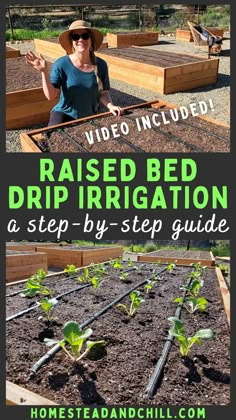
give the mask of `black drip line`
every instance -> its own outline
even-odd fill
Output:
[[[172,121],[176,123],[176,124],[180,124],[184,125],[189,126],[197,130],[201,131],[214,137],[225,142],[226,144],[230,143],[230,140],[227,139],[206,129],[202,127],[195,126],[195,125],[188,122],[181,120],[177,120],[179,121]],[[146,108],[149,113],[155,113],[157,112],[159,108],[156,109],[156,111],[151,109]],[[167,113],[166,111],[166,114],[169,114],[169,109]],[[204,119],[203,121],[205,121]]]
[[[153,275],[148,279],[144,280],[141,282],[137,284],[126,292],[114,300],[108,305],[106,306],[98,312],[83,323],[80,326],[81,330],[82,329],[89,325],[96,320],[124,298],[128,295],[134,290],[140,287],[145,284],[150,280],[152,280],[154,276],[159,275],[167,270],[167,266],[159,272]],[[48,362],[55,354],[61,350],[61,345],[57,344],[37,361],[30,370],[31,370],[33,374],[37,374],[36,373],[42,365]],[[66,340],[61,340],[64,341]]]
[[[152,131],[153,130],[158,132],[168,139],[175,142],[185,146],[191,150],[199,153],[204,152],[204,150],[198,147],[193,146],[192,144],[172,134],[165,132],[159,128],[155,127],[152,127]],[[124,117],[130,120],[135,121],[135,117],[133,118],[129,116],[126,116]],[[148,108],[147,111],[149,111]]]

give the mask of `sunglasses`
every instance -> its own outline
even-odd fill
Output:
[[[80,38],[84,40],[88,40],[90,38],[90,34],[87,32],[80,34],[76,33],[72,33],[71,35],[71,39],[74,41],[78,41]]]

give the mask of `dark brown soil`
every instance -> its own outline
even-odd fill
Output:
[[[174,316],[175,306],[172,302],[173,298],[180,295],[179,286],[185,282],[190,268],[178,267],[174,274],[164,274],[152,294],[145,297],[145,301],[134,317],[129,319],[116,307],[109,311],[92,324],[94,340],[104,339],[106,343],[105,350],[93,353],[89,358],[83,359],[78,365],[72,365],[61,350],[51,361],[40,369],[35,377],[30,377],[30,368],[48,350],[42,340],[46,337],[62,338],[61,330],[64,323],[71,319],[81,323],[122,293],[147,276],[136,273],[131,277],[132,284],[125,284],[119,280],[116,273],[96,291],[89,288],[82,294],[69,295],[56,306],[54,315],[59,318],[49,325],[37,320],[40,313],[35,311],[27,315],[7,323],[7,358],[6,367],[7,379],[60,404],[82,405],[131,404],[151,404],[145,397],[145,390],[162,350],[169,328],[168,316]],[[200,328],[212,328],[217,336],[213,341],[203,342],[203,346],[193,348],[189,358],[184,363],[179,354],[177,346],[173,344],[160,385],[154,398],[151,403],[159,405],[221,405],[228,404],[230,399],[230,386],[229,331],[214,270],[206,270],[203,294],[209,299],[209,307],[205,313],[191,315],[182,310],[182,317],[188,337]],[[129,302],[126,297],[123,302]]]
[[[181,54],[147,49],[132,47],[126,48],[120,48],[118,49],[114,48],[103,50],[102,54],[126,59],[137,62],[141,62],[147,64],[154,65],[163,68],[184,64],[205,61],[205,58],[197,57],[190,56],[186,54]]]
[[[20,90],[30,89],[42,86],[42,77],[40,72],[36,70],[25,62],[25,57],[17,57],[10,60],[6,60],[6,92],[12,92]],[[48,62],[48,69],[50,73],[52,64]]]
[[[103,117],[92,120],[87,123],[75,123],[75,125],[66,127],[62,130],[46,132],[44,141],[35,142],[42,151],[49,152],[101,152],[175,152],[230,152],[230,129],[213,124],[196,117],[189,117],[187,121],[180,118],[178,122],[174,122],[170,117],[170,110],[165,107],[158,110],[150,108],[139,108],[129,111],[119,118],[115,116]],[[110,133],[110,137],[105,141],[100,130],[106,126]],[[153,114],[157,114],[160,122],[160,127],[156,127],[152,122]],[[142,118],[150,122],[151,128],[144,129],[142,122]],[[115,138],[112,129],[113,124],[117,128],[117,132],[120,137]],[[122,133],[121,124],[126,124],[128,128],[128,132]],[[89,144],[90,133],[92,133],[93,144]],[[171,122],[168,124],[162,123],[162,120]],[[137,121],[139,122],[141,128],[139,132]]]
[[[201,261],[201,259],[210,260],[211,260],[211,256],[209,252],[207,251],[194,251],[174,250],[158,250],[153,252],[145,254],[145,255],[149,255],[155,257],[162,256],[166,257],[179,258],[186,258],[193,259],[193,258],[199,261]]]

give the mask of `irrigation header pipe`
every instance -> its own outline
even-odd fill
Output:
[[[98,312],[83,323],[80,326],[81,329],[89,325],[98,318],[105,313],[117,303],[120,301],[134,290],[140,287],[146,283],[149,281],[147,280],[152,280],[153,276],[150,277],[150,278],[142,281],[114,300]],[[35,363],[31,369],[32,374],[36,374],[36,373],[42,365],[48,362],[57,352],[61,350],[62,347],[58,344],[57,344],[51,349]],[[168,267],[166,267],[156,274],[158,275],[166,271]],[[66,340],[61,340],[64,341]]]

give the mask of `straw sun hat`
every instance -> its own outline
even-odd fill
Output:
[[[66,54],[70,54],[73,52],[72,49],[72,42],[70,36],[71,33],[76,30],[83,29],[84,29],[91,33],[91,36],[93,40],[94,50],[98,49],[102,43],[103,39],[103,35],[99,30],[92,28],[91,27],[90,23],[87,22],[83,20],[75,20],[69,27],[69,29],[61,33],[59,37],[59,42],[63,48],[68,53]]]

